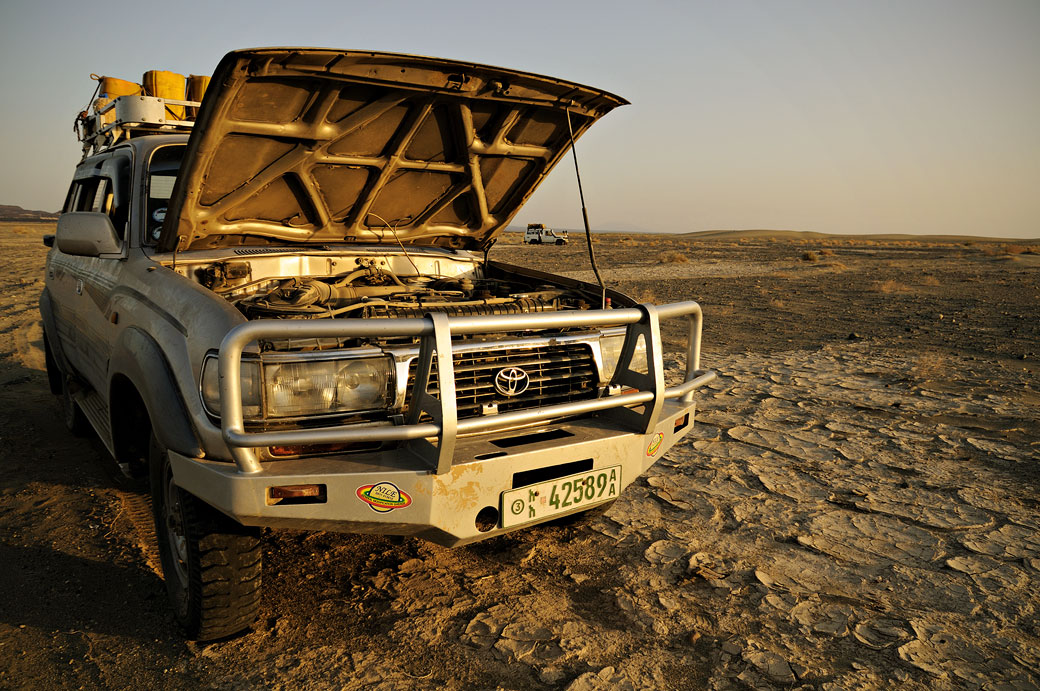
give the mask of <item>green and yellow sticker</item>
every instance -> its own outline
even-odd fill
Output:
[[[411,497],[391,482],[382,482],[375,484],[365,485],[356,489],[356,494],[359,499],[367,504],[376,512],[384,513],[409,506],[412,502]]]

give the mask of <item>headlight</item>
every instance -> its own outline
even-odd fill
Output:
[[[614,336],[607,336],[600,339],[600,345],[603,362],[603,375],[606,381],[610,381],[613,377],[621,354],[625,338],[624,334]],[[646,356],[646,344],[644,339],[640,339],[637,343],[632,362],[632,369],[638,372],[644,373],[648,372]]]
[[[260,367],[259,362],[248,360],[242,360],[240,370],[243,416],[247,418],[255,418],[260,416],[261,410],[261,390]],[[212,414],[219,416],[221,412],[219,387],[218,362],[217,357],[207,357],[204,363],[201,380],[201,394],[205,408]]]
[[[242,361],[243,417],[248,418],[286,418],[380,409],[389,406],[393,374],[391,359],[384,357],[314,361],[272,362]],[[220,412],[217,357],[209,357],[204,364],[201,389],[203,401],[208,411],[217,416]]]
[[[382,357],[264,365],[264,385],[267,417],[290,417],[370,410],[386,407],[392,378],[389,358]]]

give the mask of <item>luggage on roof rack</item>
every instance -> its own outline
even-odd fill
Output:
[[[145,94],[167,100],[166,113],[167,117],[176,120],[185,120],[185,106],[171,105],[186,98],[186,80],[183,75],[163,70],[151,70],[144,73],[143,78],[143,85]]]
[[[100,98],[95,101],[93,113],[81,112],[76,122],[77,136],[82,143],[84,157],[101,151],[131,137],[153,134],[189,133],[194,124],[193,120],[174,119],[173,113],[183,114],[186,107],[194,114],[200,105],[198,101],[175,100],[141,95],[131,96],[121,96],[114,99]]]
[[[153,70],[143,74],[143,85],[121,79],[91,75],[100,84],[90,109],[79,114],[75,123],[76,136],[83,144],[83,157],[94,154],[132,137],[153,134],[190,133],[210,77],[193,75],[186,80],[183,75],[167,71]]]

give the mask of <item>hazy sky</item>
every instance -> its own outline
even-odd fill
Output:
[[[208,75],[228,49],[262,46],[318,46],[406,52],[468,60],[543,73],[603,88],[633,102],[607,116],[577,143],[586,197],[593,228],[682,232],[726,228],[779,228],[841,233],[947,233],[1040,238],[1040,0],[976,0],[652,2],[481,1],[249,2],[64,2],[0,0],[0,145],[0,203],[54,211],[60,206],[80,149],[72,131],[73,119],[92,94],[91,72],[137,81],[148,68]],[[514,220],[575,228],[582,224],[570,160],[559,166]]]

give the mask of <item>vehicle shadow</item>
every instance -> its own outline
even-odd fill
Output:
[[[161,582],[155,574],[131,564],[114,564],[69,554],[46,547],[0,544],[0,589],[18,596],[8,598],[0,613],[0,620],[14,627],[32,627],[44,632],[67,632],[74,630],[152,641],[163,632],[174,636],[176,632],[165,614],[165,593]]]
[[[0,610],[0,622],[48,633],[73,630],[153,641],[158,637],[176,638],[179,634],[166,608],[166,595],[161,579],[139,557],[132,540],[119,532],[124,526],[113,491],[128,492],[127,482],[116,479],[120,472],[95,434],[78,439],[65,430],[55,397],[49,391],[46,374],[5,357],[0,363],[0,426],[4,448],[0,452],[0,592],[9,594]]]

